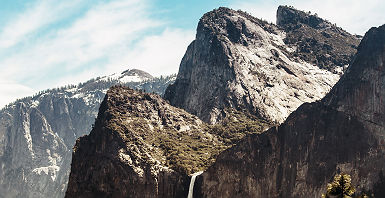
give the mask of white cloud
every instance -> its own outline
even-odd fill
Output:
[[[6,101],[10,102],[15,99],[40,90],[68,84],[76,84],[90,78],[122,71],[128,67],[141,69],[155,75],[176,73],[181,59],[189,43],[193,40],[194,32],[177,29],[164,29],[167,22],[152,18],[147,1],[135,0],[116,0],[96,4],[64,26],[59,26],[55,29],[41,30],[49,24],[53,24],[64,17],[54,17],[42,23],[42,18],[51,16],[50,11],[57,9],[54,3],[37,4],[9,23],[3,30],[0,35],[7,35],[12,28],[19,27],[17,34],[9,40],[4,36],[0,36],[0,79],[13,83],[3,84],[0,94],[8,95],[0,103]],[[45,12],[32,17],[33,12],[40,9]],[[10,86],[15,92],[5,91],[6,86]],[[22,20],[31,17],[32,22]],[[63,8],[70,9],[67,3]],[[7,50],[11,45],[13,50]],[[24,25],[29,27],[23,29]],[[76,6],[75,2],[71,5]]]
[[[152,35],[145,37],[132,46],[122,46],[108,57],[109,62],[101,67],[95,67],[67,76],[60,78],[57,82],[54,87],[57,87],[68,84],[72,84],[75,82],[81,82],[95,77],[121,72],[128,69],[140,69],[149,73],[155,76],[166,75],[177,73],[180,62],[187,48],[187,47],[194,38],[196,32],[177,29],[167,29],[158,35]]]
[[[136,44],[133,48],[129,49],[121,50],[122,54],[116,54],[116,56],[110,59],[113,61],[108,64],[107,69],[111,71],[119,71],[125,69],[124,66],[141,69],[157,76],[173,74],[178,72],[180,62],[188,46],[193,40],[195,36],[195,32],[178,29],[166,29],[159,35],[148,36]]]
[[[75,5],[73,1],[65,1],[55,2],[51,0],[47,0],[45,1],[38,1],[34,4],[28,9],[24,12],[16,16],[13,20],[8,23],[1,29],[0,38],[0,48],[8,48],[13,46],[24,40],[27,36],[52,23],[67,16],[71,13],[71,7]]]
[[[332,23],[336,23],[337,25],[354,34],[360,34],[362,35],[373,26],[379,26],[385,23],[385,1],[381,0],[368,0],[364,1],[360,0],[321,0],[279,0],[277,1],[264,1],[263,3],[258,1],[254,2],[249,1],[245,2],[237,2],[230,6],[232,7],[244,10],[259,18],[263,18],[275,23],[276,10],[279,5],[291,5],[298,9],[313,12],[311,13],[316,13],[321,17],[328,20]]]
[[[107,73],[102,68],[94,67],[93,68],[89,68],[89,69],[74,73],[73,75],[68,76],[68,75],[60,77],[51,85],[50,84],[50,88],[58,88],[63,86],[64,85],[77,84],[80,82],[84,82],[93,78],[95,78],[99,76],[103,76]],[[113,74],[109,72],[108,72],[107,74]]]
[[[26,86],[13,82],[0,82],[0,91],[1,95],[0,100],[0,108],[1,108],[7,104],[17,99],[17,98],[21,98],[30,95],[31,95],[35,92],[32,89]]]
[[[136,39],[140,37],[142,33],[148,29],[158,26],[160,23],[155,20],[150,19],[147,15],[144,1],[134,0],[124,0],[97,4],[93,7],[83,16],[75,20],[69,27],[53,30],[47,34],[38,36],[26,42],[15,52],[5,57],[0,60],[0,67],[5,68],[0,75],[2,79],[10,79],[14,81],[20,81],[33,78],[39,78],[51,70],[60,70],[72,76],[74,71],[79,68],[87,66],[92,67],[89,63],[101,64],[96,60],[106,59],[122,46],[127,46]],[[32,31],[40,28],[43,23],[39,23],[28,29]],[[27,11],[24,17],[18,18],[25,18],[29,16],[31,11],[36,11],[35,7]],[[47,11],[51,9],[55,10],[55,4],[50,4],[51,7],[43,6]],[[28,32],[23,30],[19,35],[24,35]],[[5,42],[9,39],[3,38],[0,42]],[[5,28],[5,30],[11,29],[12,25]],[[25,21],[24,25],[28,25],[30,21]],[[16,22],[22,21],[16,18]],[[48,80],[54,80],[54,78],[49,78]],[[24,26],[22,24],[17,26]]]

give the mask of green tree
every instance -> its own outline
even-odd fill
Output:
[[[323,195],[323,197],[328,198],[351,198],[355,192],[355,188],[353,187],[352,187],[350,175],[341,173],[343,174],[339,174],[335,175],[333,181],[327,185],[327,191],[326,195]]]

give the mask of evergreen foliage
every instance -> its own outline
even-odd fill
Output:
[[[323,198],[370,198],[366,194],[362,193],[364,194],[354,196],[356,190],[352,185],[351,180],[351,176],[347,174],[342,173],[334,176],[333,181],[327,185],[327,193],[322,195]]]

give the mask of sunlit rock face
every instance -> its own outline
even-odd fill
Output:
[[[298,19],[309,18],[311,15],[286,7],[280,7],[278,11],[278,25],[271,24],[256,18],[242,11],[236,11],[226,8],[220,8],[205,14],[200,20],[197,29],[196,39],[190,44],[181,62],[176,82],[166,89],[165,97],[171,104],[184,109],[196,115],[206,122],[215,123],[226,117],[225,108],[245,109],[265,120],[276,123],[282,123],[288,115],[304,102],[311,102],[322,98],[338,80],[356,50],[359,39],[343,30],[317,17],[318,22],[326,25],[314,26]],[[291,20],[285,10],[302,14]],[[335,53],[341,53],[341,56],[335,57]]]
[[[74,148],[68,187],[65,197],[111,197],[158,198],[183,197],[187,196],[190,179],[183,166],[193,165],[197,162],[188,163],[184,162],[198,154],[198,149],[192,150],[181,150],[182,146],[169,148],[168,144],[194,144],[190,142],[184,142],[186,137],[192,137],[198,141],[204,143],[209,147],[214,147],[222,144],[215,135],[207,133],[204,129],[205,123],[195,116],[170,105],[158,95],[141,93],[125,87],[111,87],[100,107],[98,116],[94,126],[89,135],[79,138]],[[169,158],[169,153],[183,154],[183,161],[175,161]]]
[[[134,69],[108,76],[96,78],[75,86],[69,86],[58,89],[54,89],[41,92],[34,96],[21,99],[0,110],[0,197],[10,198],[15,197],[32,198],[51,197],[64,197],[67,186],[70,169],[72,148],[77,138],[89,133],[94,122],[101,102],[108,88],[113,85],[122,84],[138,89],[143,89],[147,91],[162,94],[167,86],[173,81],[175,76],[155,78],[143,71]]]
[[[336,173],[342,172],[352,175],[352,183],[357,189],[358,193],[365,191],[369,194],[373,193],[375,197],[385,197],[384,190],[385,184],[383,174],[385,167],[385,125],[384,121],[385,111],[385,104],[383,100],[385,96],[385,25],[370,29],[363,38],[353,61],[343,76],[330,92],[321,101],[304,104],[291,114],[281,126],[272,128],[260,135],[251,135],[235,146],[222,153],[217,159],[214,165],[197,178],[196,190],[200,197],[320,197],[326,190],[327,185]]]

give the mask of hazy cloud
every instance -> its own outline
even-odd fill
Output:
[[[15,100],[15,99],[24,97],[30,95],[31,95],[35,92],[32,89],[26,86],[13,82],[0,81],[0,90],[1,94],[0,101],[0,108],[4,106],[10,102]]]
[[[9,83],[3,83],[0,87],[0,93],[7,97],[0,97],[0,107],[25,94],[29,95],[40,90],[64,85],[69,83],[74,84],[84,81],[90,78],[122,71],[129,68],[142,69],[154,75],[163,75],[177,72],[180,60],[183,55],[188,43],[192,41],[194,32],[177,29],[162,29],[166,22],[151,17],[147,1],[139,0],[121,0],[117,1],[107,1],[103,3],[98,3],[76,18],[66,25],[53,28],[48,31],[40,31],[44,27],[64,18],[51,13],[61,9],[71,9],[71,5],[76,6],[76,4],[64,4],[59,9],[54,3],[40,3],[32,7],[7,24],[0,33],[0,78]],[[33,32],[34,38],[24,39]],[[18,31],[13,35],[11,30]],[[44,21],[46,17],[53,17]],[[38,14],[31,14],[38,11]]]
[[[148,36],[139,42],[131,49],[121,50],[121,54],[115,54],[118,56],[110,59],[113,60],[107,65],[107,70],[118,71],[117,67],[122,63],[131,68],[138,67],[156,76],[177,73],[180,62],[188,46],[195,36],[195,32],[186,30],[176,29],[166,29],[159,35]]]
[[[0,49],[8,48],[13,46],[21,42],[26,40],[27,36],[34,33],[40,29],[61,19],[71,14],[73,10],[69,8],[81,4],[81,0],[76,3],[76,5],[74,1],[57,1],[47,0],[45,1],[38,1],[31,5],[26,11],[21,13],[17,15],[10,21],[4,26],[0,28],[1,31],[0,36]]]

